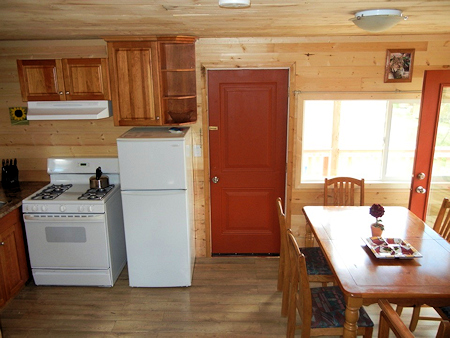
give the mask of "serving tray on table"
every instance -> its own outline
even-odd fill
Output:
[[[384,259],[410,259],[423,257],[413,246],[406,241],[400,238],[392,238],[374,237],[369,238],[363,239],[369,248],[377,258]]]

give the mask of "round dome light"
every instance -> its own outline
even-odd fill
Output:
[[[229,8],[242,8],[249,7],[250,5],[250,0],[219,0],[219,5],[220,7]]]
[[[379,32],[384,31],[394,26],[403,19],[407,21],[408,17],[402,15],[402,13],[400,10],[392,9],[375,9],[373,10],[366,10],[355,13],[355,17],[350,19],[355,25],[364,30],[371,32]]]

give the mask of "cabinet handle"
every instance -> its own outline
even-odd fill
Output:
[[[1,242],[0,244],[1,246],[5,245],[5,242]]]
[[[68,91],[66,91],[66,95],[69,95],[71,93]]]
[[[60,90],[59,95],[63,95],[63,92],[61,91]]]

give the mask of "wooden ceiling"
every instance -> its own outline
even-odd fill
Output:
[[[218,0],[17,0],[0,0],[0,40],[69,39],[89,39],[115,35],[193,35],[202,38],[225,37],[291,37],[302,36],[361,35],[375,35],[359,29],[349,20],[358,11],[368,9],[400,9],[410,19],[401,22],[389,30],[376,35],[427,34],[450,34],[450,1],[404,0],[352,0],[348,1],[328,0],[251,0],[251,7],[243,9],[226,9],[218,7]]]

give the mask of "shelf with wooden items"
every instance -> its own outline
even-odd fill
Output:
[[[195,38],[181,38],[174,41],[159,41],[159,48],[161,95],[162,100],[161,106],[162,110],[163,124],[177,124],[192,123],[197,120],[196,83],[195,60]]]
[[[196,38],[179,36],[167,37],[146,36],[126,37],[106,37],[108,51],[114,121],[115,125],[122,126],[145,126],[176,125],[195,122],[197,117],[196,107],[195,42]],[[189,113],[189,119],[185,119],[183,123],[176,122],[168,115],[171,111]]]
[[[29,277],[29,269],[26,256],[22,218],[20,209],[15,209],[0,219],[0,307],[6,304],[5,303],[19,292],[25,284]]]
[[[108,67],[106,58],[69,58],[67,59],[25,60],[17,60],[19,79],[23,101],[52,101],[75,100],[109,100],[110,96]]]

